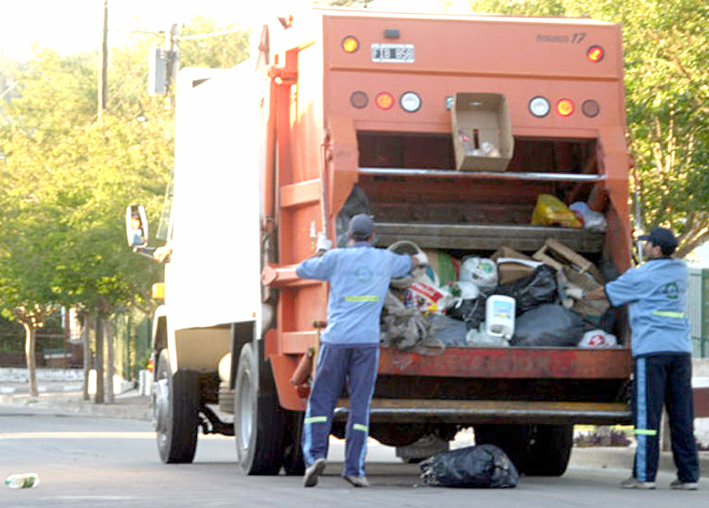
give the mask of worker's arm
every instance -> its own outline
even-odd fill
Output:
[[[606,295],[604,286],[600,286],[592,290],[585,292],[584,298],[590,300],[597,300],[606,299]]]

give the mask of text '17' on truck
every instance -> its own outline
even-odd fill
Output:
[[[364,211],[374,216],[378,248],[414,243],[442,265],[470,258],[489,259],[499,252],[540,259],[554,268],[557,286],[561,273],[599,285],[630,267],[631,254],[621,32],[619,25],[585,19],[484,16],[395,15],[365,11],[317,9],[264,27],[248,61],[228,70],[183,69],[178,76],[174,192],[170,222],[172,254],[165,266],[165,300],[154,319],[154,414],[160,456],[165,463],[192,462],[199,432],[234,434],[239,465],[247,474],[303,474],[300,438],[308,386],[291,380],[314,375],[312,363],[304,360],[317,354],[319,334],[326,321],[328,284],[296,277],[295,265],[313,255],[320,232],[342,247],[351,215]],[[369,433],[383,444],[402,449],[430,436],[446,443],[461,429],[474,428],[476,442],[499,444],[526,475],[563,475],[571,453],[573,424],[628,424],[627,386],[631,370],[626,317],[613,309],[602,314],[582,313],[585,328],[604,326],[618,338],[615,348],[580,348],[577,343],[522,345],[513,338],[505,348],[459,341],[427,354],[424,347],[383,342]],[[604,230],[533,223],[537,202],[543,194],[564,204],[584,203],[606,223]],[[345,393],[335,409],[332,435],[343,437],[349,407]],[[425,322],[450,316],[434,312],[422,315]],[[564,306],[557,295],[548,305]]]

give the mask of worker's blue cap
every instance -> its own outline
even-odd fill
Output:
[[[648,241],[657,246],[659,246],[664,249],[674,249],[678,246],[678,241],[673,233],[668,229],[660,227],[656,227],[651,230],[649,234],[639,236],[639,240]]]
[[[358,214],[353,216],[349,224],[348,233],[352,238],[359,240],[364,240],[370,237],[374,232],[374,224],[372,218],[366,214]]]

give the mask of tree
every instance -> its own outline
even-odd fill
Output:
[[[700,0],[609,0],[602,2],[590,0],[532,0],[513,2],[502,0],[474,0],[470,2],[471,10],[509,14],[585,16],[622,24],[624,37],[628,127],[631,150],[635,157],[639,176],[638,187],[643,213],[635,229],[647,231],[657,225],[669,226],[679,234],[680,246],[677,253],[681,258],[709,239],[709,114],[709,68],[705,65],[709,58],[709,6]]]

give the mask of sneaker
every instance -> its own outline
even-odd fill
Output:
[[[676,490],[698,490],[698,482],[684,482],[678,479],[675,480],[670,483],[670,488]]]
[[[359,487],[366,488],[371,486],[365,476],[344,476],[345,480],[355,487]]]
[[[645,489],[647,490],[656,488],[655,482],[642,482],[633,477],[631,477],[621,482],[621,488],[634,489]]]
[[[326,460],[323,458],[319,458],[311,465],[306,469],[304,476],[304,482],[303,480],[304,487],[313,487],[317,485],[319,476],[324,470],[326,466]]]

